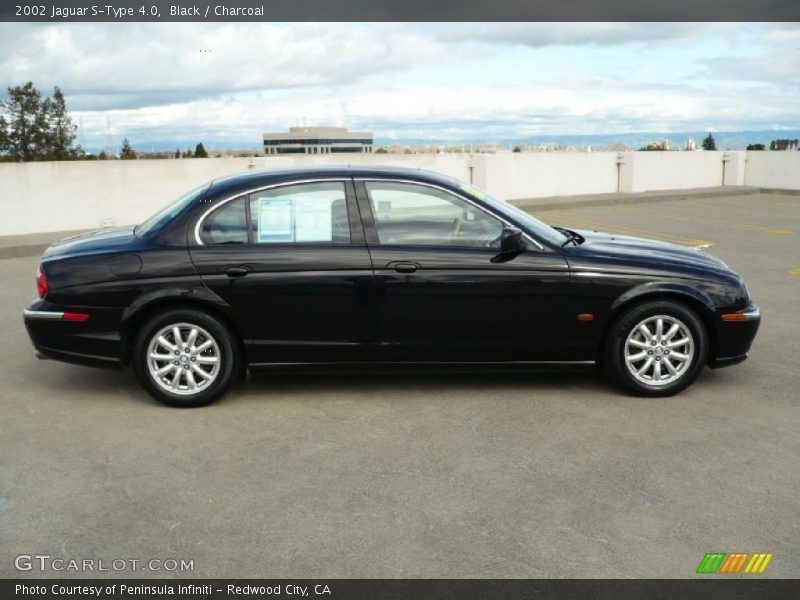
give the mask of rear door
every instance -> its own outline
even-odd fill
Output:
[[[472,362],[545,361],[571,360],[575,355],[574,348],[563,332],[573,329],[574,309],[570,293],[570,275],[563,254],[528,241],[528,250],[508,262],[491,262],[499,251],[499,237],[505,222],[467,199],[446,189],[411,181],[357,180],[356,185],[360,209],[374,266],[379,300],[379,360],[389,362]]]
[[[374,357],[376,333],[376,306],[369,302],[374,280],[370,258],[358,213],[351,178],[279,184],[233,198],[214,208],[203,217],[197,230],[198,239],[189,240],[191,256],[205,284],[232,307],[244,339],[251,364],[371,361]]]

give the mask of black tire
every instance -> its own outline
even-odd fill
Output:
[[[187,408],[208,405],[222,396],[234,382],[241,370],[238,346],[231,331],[215,317],[195,308],[172,308],[151,317],[143,326],[134,343],[132,366],[140,384],[153,398],[169,406]],[[151,372],[150,352],[159,332],[178,323],[182,341],[188,341],[187,329],[197,329],[198,348],[210,338],[213,342],[210,348],[198,353],[192,353],[181,349],[176,357],[187,362],[174,361],[175,369],[164,375],[159,384],[156,373]],[[176,392],[167,388],[165,379],[174,373],[180,384]],[[194,366],[214,375],[208,383]],[[167,352],[164,346],[159,344],[156,353],[161,357]],[[156,366],[170,367],[170,361],[161,360]],[[199,389],[193,391],[190,387],[189,376]],[[215,365],[200,365],[203,361],[207,362],[217,358]],[[174,344],[175,337],[167,333],[167,341]],[[188,372],[177,374],[181,368]],[[179,354],[186,351],[186,359]]]
[[[709,344],[706,329],[699,317],[690,307],[679,302],[664,299],[651,301],[636,305],[622,313],[612,324],[607,335],[602,363],[607,374],[614,383],[630,394],[646,397],[662,397],[674,395],[686,388],[697,378],[707,361]],[[691,359],[685,361],[677,370],[677,376],[667,372],[666,377],[675,377],[666,384],[656,380],[655,363],[641,375],[630,372],[640,370],[649,359],[661,361],[659,369],[666,368],[666,360],[670,358],[670,367],[676,355],[687,356],[683,351],[687,346],[670,349],[664,337],[654,345],[641,334],[629,344],[651,344],[652,348],[647,347],[640,349],[646,356],[631,364],[626,358],[626,352],[633,356],[638,348],[628,344],[628,339],[643,321],[651,326],[647,320],[652,318],[656,320],[662,316],[675,321],[662,320],[664,329],[678,321],[690,334],[677,339],[690,339]],[[673,353],[673,357],[663,356],[664,351]],[[641,380],[650,378],[650,382]]]

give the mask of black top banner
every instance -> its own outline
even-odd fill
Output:
[[[0,21],[51,22],[166,22],[197,21],[220,22],[226,21],[411,22],[460,22],[548,21],[571,22],[609,21],[690,21],[695,22],[800,21],[800,0],[671,0],[664,2],[650,2],[639,0],[474,0],[435,1],[423,0],[199,0],[0,0]]]

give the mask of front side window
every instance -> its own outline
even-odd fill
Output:
[[[366,183],[369,194],[380,245],[447,246],[477,248],[498,247],[503,226],[502,222],[457,196],[435,188],[413,184],[374,181]]]
[[[254,243],[293,243],[350,244],[350,232],[344,182],[319,182],[279,187],[253,193],[250,197],[251,236]]]
[[[511,220],[517,222],[524,228],[536,236],[554,245],[563,245],[568,236],[544,223],[513,204],[495,199],[484,191],[470,184],[460,183],[462,189],[486,203],[496,212]]]

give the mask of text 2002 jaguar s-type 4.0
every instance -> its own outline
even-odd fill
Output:
[[[39,297],[24,310],[24,320],[37,355],[82,364],[130,367],[148,392],[160,401],[179,406],[196,406],[216,400],[247,369],[400,369],[492,370],[600,366],[624,390],[644,396],[668,396],[686,388],[704,368],[735,364],[745,359],[761,317],[740,277],[720,260],[700,250],[638,238],[550,227],[524,212],[473,187],[431,172],[390,168],[333,167],[251,172],[214,181],[184,196],[137,227],[107,229],[57,242],[45,251],[37,274]]]

